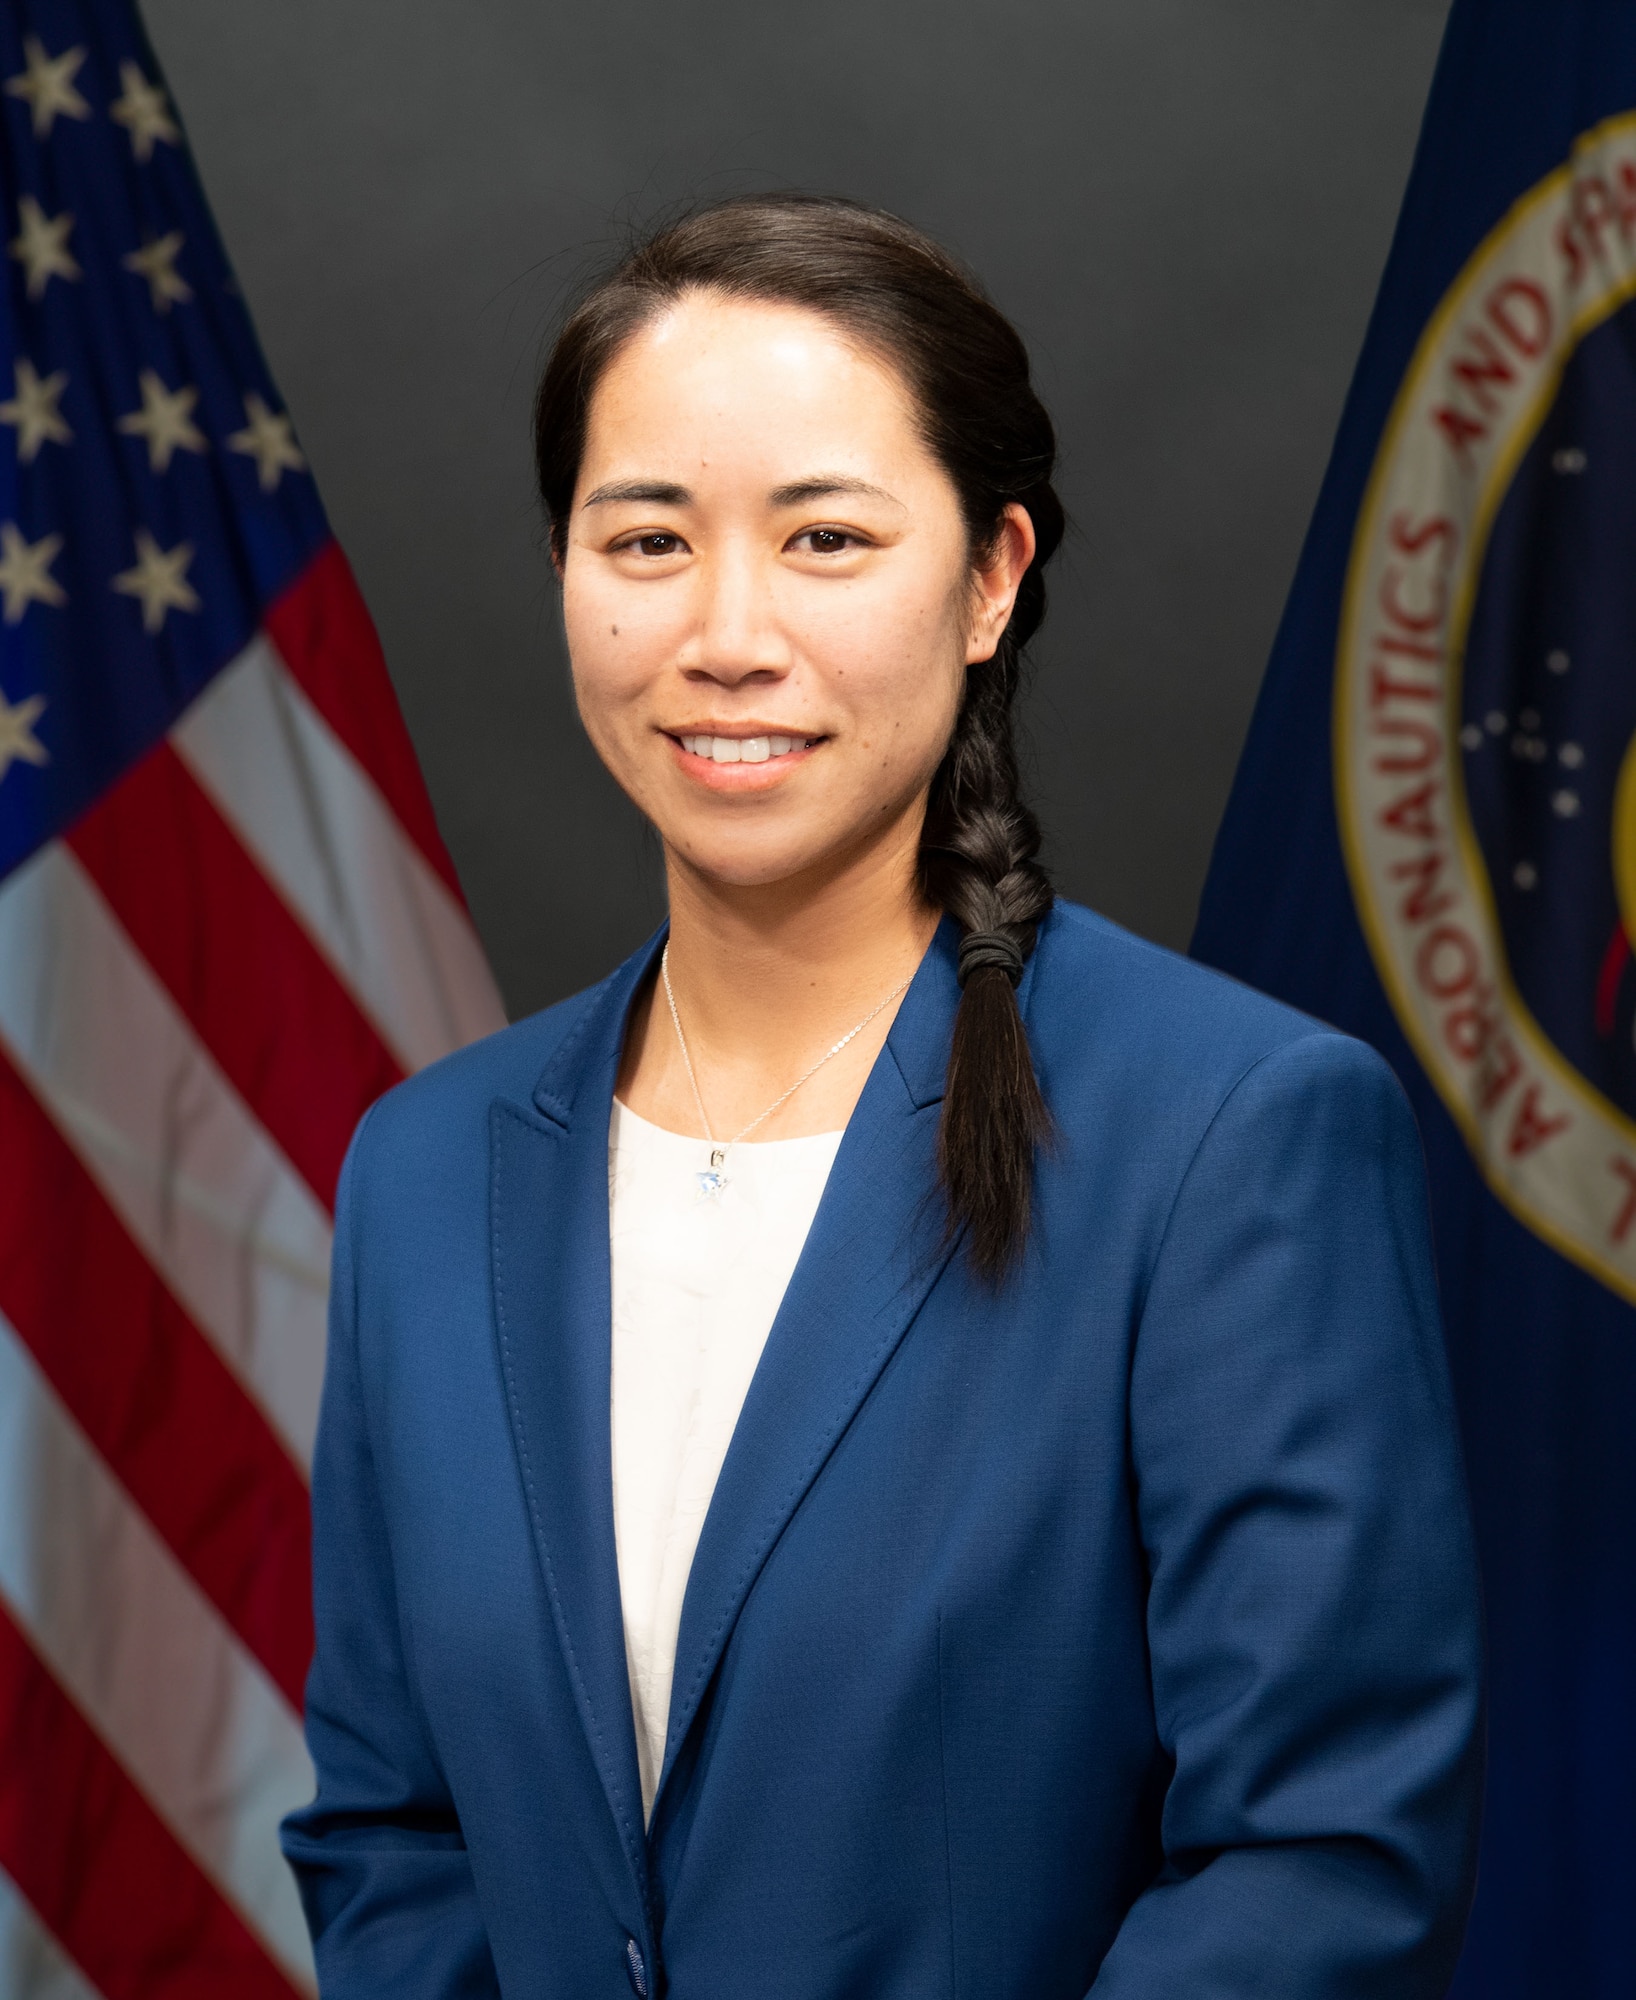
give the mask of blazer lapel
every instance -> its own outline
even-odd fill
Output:
[[[652,1822],[657,1828],[676,1759],[753,1583],[774,1544],[914,1318],[949,1256],[936,1188],[935,1147],[950,1033],[958,996],[955,927],[945,918],[900,1008],[895,1024],[849,1122],[814,1222],[754,1375],[707,1514],[686,1588],[675,1666],[665,1760]]]
[[[659,945],[657,937],[609,980],[552,1058],[526,1107],[501,1099],[491,1106],[491,1236],[497,1337],[516,1452],[553,1615],[584,1731],[645,1909],[649,1906],[647,1855],[623,1632],[612,1503],[610,1423],[610,1298],[607,1146],[612,1097],[629,1007]]]

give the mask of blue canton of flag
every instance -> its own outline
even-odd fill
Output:
[[[37,0],[0,9],[0,136],[8,243],[0,349],[0,417],[17,442],[0,465],[0,878],[72,820],[118,773],[156,743],[216,672],[244,648],[268,604],[327,539],[328,529],[133,11],[124,0]]]
[[[1193,948],[1205,960],[1372,1041],[1393,1061],[1417,1108],[1426,1145],[1446,1320],[1484,1569],[1490,1656],[1490,1779],[1477,1903],[1454,1993],[1464,2000],[1626,2000],[1636,1987],[1636,1025],[1636,14],[1629,0],[1455,0],[1401,220],[1350,398],[1212,862]]]

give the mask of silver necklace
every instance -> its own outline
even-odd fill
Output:
[[[907,990],[912,975],[873,1006],[865,1016],[817,1059],[793,1084],[730,1139],[718,1142],[713,1134],[677,1008],[668,968],[668,938],[661,957],[662,979],[679,1048],[710,1151],[708,1168],[695,1174],[703,1199],[715,1198],[729,1184],[725,1169],[726,1153],[781,1108],[825,1064],[850,1044],[889,1004]]]

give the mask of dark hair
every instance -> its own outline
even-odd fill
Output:
[[[897,217],[840,199],[778,195],[741,197],[704,208],[650,235],[589,291],[567,319],[544,368],[534,410],[536,466],[554,554],[562,561],[594,387],[623,344],[658,311],[691,291],[802,306],[821,313],[900,372],[916,401],[927,442],[956,488],[974,555],[993,546],[1008,503],[1020,503],[1032,518],[1038,547],[993,660],[970,667],[952,738],[932,783],[918,863],[920,891],[962,925],[962,997],[956,1016],[939,1137],[939,1157],[951,1228],[964,1228],[975,1268],[996,1282],[1018,1258],[1029,1230],[1035,1151],[1051,1129],[1013,990],[1053,895],[1038,859],[1039,825],[1021,798],[1011,716],[1023,647],[1044,618],[1043,568],[1061,541],[1065,517],[1051,483],[1056,448],[1052,424],[1031,385],[1027,353],[1018,334],[971,277],[940,247]]]

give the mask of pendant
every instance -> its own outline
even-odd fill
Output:
[[[709,1169],[695,1174],[703,1199],[713,1199],[728,1185],[728,1178],[722,1170],[725,1159],[725,1148],[716,1147],[711,1150]]]

